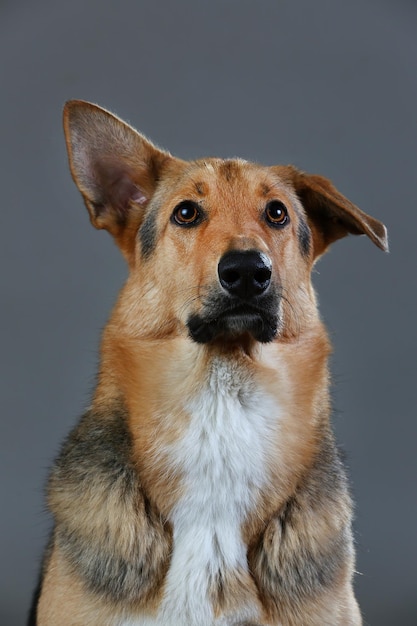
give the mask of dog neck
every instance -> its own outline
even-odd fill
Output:
[[[318,323],[313,330],[306,332],[291,343],[277,342],[265,345],[260,344],[249,354],[243,348],[230,350],[213,345],[202,346],[183,336],[175,337],[169,340],[139,341],[111,326],[105,332],[102,348],[102,368],[94,400],[95,409],[108,404],[112,398],[122,398],[127,408],[130,429],[134,444],[134,456],[144,484],[163,514],[169,516],[177,502],[177,490],[181,488],[180,469],[171,467],[169,459],[173,449],[187,436],[196,420],[195,407],[206,405],[207,410],[199,410],[203,416],[210,407],[211,418],[229,429],[227,437],[234,439],[228,417],[229,412],[248,417],[249,406],[256,421],[258,411],[268,414],[271,421],[268,428],[272,451],[265,455],[267,481],[258,494],[258,504],[276,508],[293,487],[294,477],[301,475],[311,462],[314,451],[315,431],[329,419],[327,359],[329,344],[323,327]],[[274,490],[268,488],[268,483],[274,483]]]

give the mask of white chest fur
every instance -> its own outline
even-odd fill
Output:
[[[140,618],[122,625],[208,626],[232,623],[227,620],[215,619],[210,598],[210,584],[219,575],[247,570],[246,549],[241,537],[241,526],[249,509],[253,506],[258,491],[264,485],[268,475],[268,460],[279,423],[279,409],[271,397],[257,386],[247,372],[233,364],[219,359],[213,365],[212,371],[201,391],[185,408],[191,419],[184,436],[168,451],[173,470],[183,476],[182,495],[172,513],[174,547],[161,607],[157,618]],[[254,607],[249,604],[239,609],[238,619],[256,619]]]

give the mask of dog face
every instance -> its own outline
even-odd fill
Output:
[[[185,176],[184,184],[180,185],[178,196],[165,204],[173,208],[165,218],[172,255],[185,280],[182,287],[191,293],[186,308],[182,297],[178,303],[185,311],[178,311],[187,327],[190,337],[198,343],[247,339],[262,342],[272,341],[282,329],[289,329],[283,322],[285,315],[285,288],[294,293],[293,300],[297,299],[295,292],[301,289],[307,290],[308,269],[310,254],[297,235],[299,231],[310,233],[302,214],[302,210],[295,196],[272,171],[237,160],[211,160],[195,164]],[[287,271],[294,256],[301,260],[294,275]]]
[[[122,295],[125,324],[131,334],[156,338],[175,333],[187,335],[198,344],[247,345],[290,339],[317,317],[314,294],[310,282],[310,272],[315,261],[333,241],[350,233],[367,235],[382,249],[387,250],[386,230],[381,223],[362,212],[339,193],[325,178],[305,174],[290,166],[264,167],[241,160],[207,159],[188,163],[158,149],[132,128],[99,107],[81,101],[74,101],[66,104],[64,120],[72,174],[85,200],[92,222],[96,227],[107,229],[114,237],[130,266],[130,274]]]
[[[160,190],[158,203],[153,203],[138,232],[136,260],[131,279],[134,284],[150,282],[148,288],[164,283],[158,294],[165,297],[159,307],[165,311],[171,309],[170,318],[187,330],[190,337],[198,343],[247,341],[269,342],[282,332],[288,333],[295,314],[290,307],[301,308],[301,301],[312,297],[309,287],[309,272],[311,264],[311,234],[300,203],[290,188],[286,187],[275,172],[238,160],[223,161],[211,159],[184,168],[174,189],[169,186]],[[299,262],[291,263],[295,257]]]

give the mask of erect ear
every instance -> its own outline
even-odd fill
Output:
[[[162,170],[173,158],[166,152],[159,150],[135,130],[115,116],[98,106],[82,101],[73,100],[66,103],[64,110],[64,128],[72,176],[83,197],[90,215],[91,222],[96,228],[108,230],[115,238],[128,260],[133,252],[134,239],[144,212],[144,207],[153,195]]]
[[[388,252],[387,228],[379,221],[363,212],[346,198],[333,186],[329,180],[321,176],[307,174],[298,170],[292,166],[274,168],[284,180],[293,186],[305,210],[313,236],[314,252],[315,259],[321,255],[332,242],[350,233],[356,235],[365,234],[380,248],[384,251]]]

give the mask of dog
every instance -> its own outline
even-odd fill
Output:
[[[292,166],[263,166],[238,159],[208,158],[189,162],[170,156],[109,111],[83,101],[69,101],[64,108],[64,126],[72,175],[84,199],[93,225],[112,234],[129,267],[130,273],[103,334],[98,379],[90,407],[64,443],[50,474],[47,497],[54,525],[30,619],[36,626],[357,626],[363,623],[353,590],[354,546],[351,529],[352,507],[345,471],[331,430],[328,361],[331,346],[319,314],[310,276],[315,263],[333,241],[350,234],[366,234],[381,250],[388,250],[386,227],[353,205],[324,177],[305,173]]]

